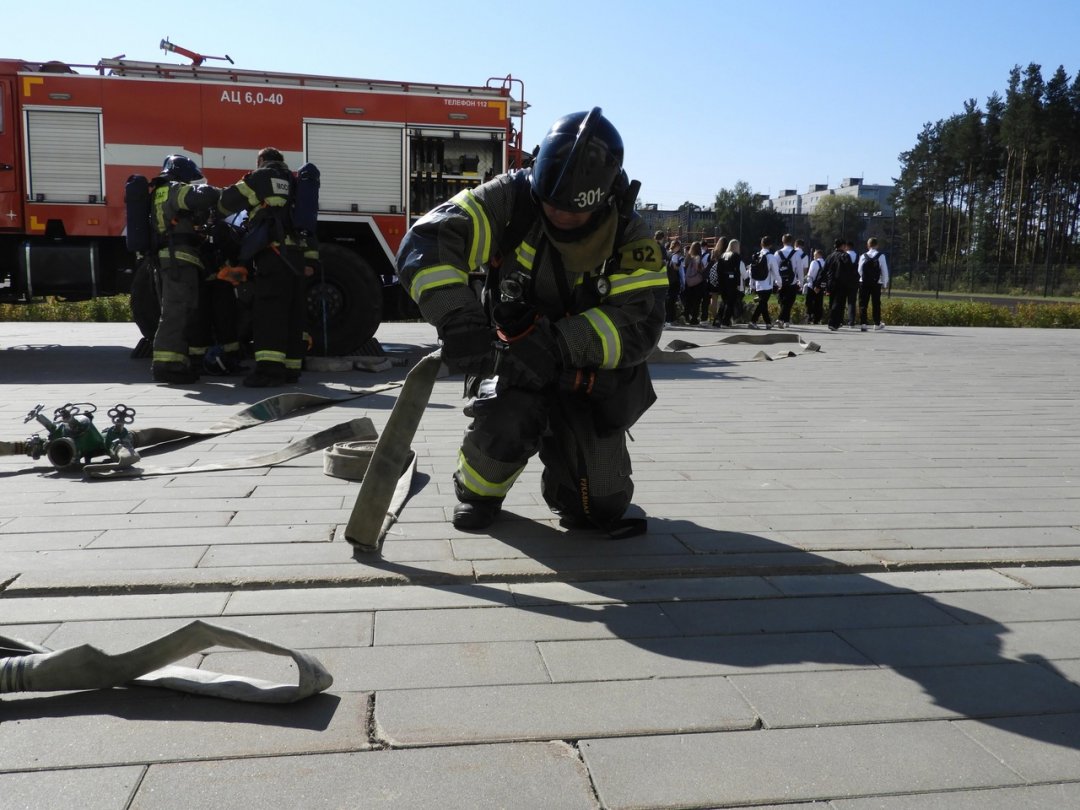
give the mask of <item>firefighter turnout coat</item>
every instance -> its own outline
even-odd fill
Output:
[[[453,319],[487,323],[487,312],[469,284],[469,273],[496,263],[498,278],[522,280],[524,303],[549,320],[562,354],[562,384],[540,392],[498,385],[494,379],[483,380],[469,409],[474,419],[467,429],[454,479],[459,500],[502,499],[533,454],[539,451],[544,468],[541,491],[554,512],[602,527],[620,519],[633,494],[625,432],[656,399],[645,362],[657,344],[664,325],[664,305],[668,281],[658,245],[636,213],[621,229],[614,207],[586,236],[570,241],[547,223],[531,196],[528,170],[498,176],[474,189],[464,191],[422,217],[406,235],[398,255],[398,275],[425,318],[440,330]],[[580,371],[595,372],[603,380],[604,396],[590,396],[565,384]],[[497,295],[492,270],[488,282],[488,294]]]

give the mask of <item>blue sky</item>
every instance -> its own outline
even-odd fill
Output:
[[[535,145],[555,118],[570,112],[600,105],[624,137],[628,173],[642,181],[641,201],[674,208],[685,201],[711,206],[717,191],[745,179],[757,192],[768,193],[860,176],[868,183],[890,183],[899,171],[898,154],[911,147],[923,124],[961,111],[964,100],[1004,91],[1011,66],[1039,62],[1047,79],[1062,64],[1072,78],[1080,68],[1080,11],[1075,0],[898,0],[890,4],[841,0],[757,3],[699,0],[651,2],[640,0],[544,0],[540,3],[410,0],[406,2],[326,0],[162,5],[148,2],[55,0],[47,4],[6,3],[2,57],[87,63],[122,54],[141,60],[186,61],[157,49],[162,37],[203,54],[231,55],[238,67],[406,81],[476,84],[511,74],[525,83],[525,144]]]

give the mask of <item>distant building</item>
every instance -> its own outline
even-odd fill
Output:
[[[838,187],[829,188],[827,184],[816,184],[811,186],[807,192],[800,194],[794,189],[786,189],[775,197],[769,199],[766,204],[784,216],[805,216],[812,213],[822,198],[829,196],[850,196],[863,199],[873,199],[879,206],[881,216],[891,217],[895,214],[890,199],[896,187],[890,185],[871,185],[863,183],[862,178],[845,178]]]

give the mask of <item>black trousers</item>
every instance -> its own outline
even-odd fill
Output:
[[[862,283],[859,288],[859,316],[861,325],[868,325],[867,316],[868,303],[872,308],[873,322],[875,325],[881,323],[881,285],[878,283]]]
[[[805,301],[807,313],[807,322],[811,324],[817,324],[821,323],[823,319],[824,297],[822,292],[811,287],[807,289],[805,296]]]
[[[702,308],[704,304],[707,319],[708,285],[703,282],[695,286],[686,288],[683,294],[683,298],[685,309],[685,314],[689,323],[694,324],[698,323],[701,319]]]
[[[850,306],[852,312],[854,312],[858,287],[857,285],[840,283],[834,285],[830,291],[830,309],[829,326],[835,329],[840,327],[844,323],[846,312]]]
[[[793,285],[784,285],[778,294],[779,310],[778,320],[786,323],[791,321],[791,312],[799,291],[797,286]]]
[[[732,326],[733,320],[738,318],[741,312],[742,302],[742,292],[736,288],[720,292],[721,299],[717,311],[714,323],[725,326]]]
[[[759,316],[763,318],[765,324],[771,324],[771,316],[770,318],[768,307],[772,291],[767,289],[757,292],[757,304],[749,320],[752,323],[756,323]]]
[[[303,257],[300,250],[282,247],[279,252],[271,248],[264,249],[255,257],[255,292],[252,319],[254,353],[256,362],[279,363],[298,370],[306,349],[303,335],[306,310],[306,279],[303,275]]]
[[[471,402],[472,418],[462,443],[458,467],[453,477],[458,500],[469,501],[504,498],[531,457],[538,453],[542,464],[541,493],[549,508],[560,515],[606,524],[621,518],[630,503],[634,490],[625,430],[598,433],[590,407],[567,395],[510,388],[498,390],[493,380],[483,380],[478,396]],[[626,391],[615,391],[612,396],[628,396]]]

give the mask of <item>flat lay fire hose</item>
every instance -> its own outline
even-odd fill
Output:
[[[126,686],[160,687],[190,694],[261,703],[292,703],[328,689],[334,680],[318,659],[303,652],[289,649],[241,632],[197,620],[144,645],[124,653],[109,654],[89,644],[54,651],[40,645],[0,636],[0,693],[39,692],[98,689]],[[298,683],[293,685],[172,665],[176,661],[216,646],[221,646],[292,658],[298,671]]]

